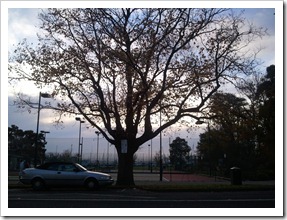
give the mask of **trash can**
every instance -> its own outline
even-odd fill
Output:
[[[233,167],[230,169],[231,173],[231,184],[234,185],[242,185],[241,170],[241,169],[237,167]]]

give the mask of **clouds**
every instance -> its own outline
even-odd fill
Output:
[[[29,41],[36,41],[37,39],[37,34],[35,33],[39,32],[39,24],[38,13],[41,11],[38,9],[31,9],[25,8],[19,9],[15,8],[11,9],[11,7],[8,11],[8,40],[9,48],[13,47],[13,45],[17,45],[20,42],[25,38],[29,39]]]
[[[247,19],[252,23],[257,26],[263,26],[268,28],[268,31],[270,35],[274,35],[275,33],[275,9],[273,8],[262,8],[260,9],[253,8],[249,9],[245,9],[245,14]]]
[[[266,29],[266,33],[264,35],[257,38],[253,41],[251,43],[248,47],[243,50],[243,54],[247,51],[256,54],[256,58],[263,64],[259,69],[262,71],[265,71],[266,67],[272,64],[275,64],[275,17],[274,12],[275,14],[275,8],[240,8],[238,9],[232,9],[236,12],[243,12],[242,17],[246,18],[245,19],[245,24],[243,27],[244,30],[249,30],[249,26],[253,29],[263,29],[263,34]]]
[[[253,47],[259,49],[261,48],[261,51],[257,54],[257,58],[264,62],[262,69],[263,67],[264,71],[266,67],[275,64],[275,9],[273,8],[264,8],[258,9],[253,8],[249,9],[245,9],[245,13],[244,14],[246,18],[249,22],[257,27],[262,27],[267,29],[267,34],[260,39],[253,43]]]
[[[38,14],[41,9],[29,8],[10,8],[8,11],[8,40],[9,50],[13,50],[12,48],[25,38],[27,38],[29,42],[37,41],[37,37],[36,33],[40,30],[35,26],[39,26]],[[245,9],[244,16],[252,23],[257,26],[263,26],[268,29],[269,35],[267,35],[253,44],[254,48],[264,47],[265,49],[258,54],[261,59],[266,62],[266,66],[270,65],[274,63],[275,49],[274,50],[275,40],[275,31],[274,24],[275,20],[274,15],[274,9],[263,8],[259,9],[254,8],[252,9]],[[64,118],[64,128],[62,129],[56,128],[53,123],[55,117],[50,109],[49,110],[41,111],[40,124],[40,130],[45,130],[50,131],[49,137],[63,137],[67,138],[72,137],[77,137],[78,133],[78,125],[74,118]],[[37,119],[36,111],[30,114],[17,112],[13,106],[9,106],[9,114],[8,125],[14,124],[25,130],[35,130],[36,126],[36,117]],[[36,101],[40,90],[30,82],[29,83],[17,84],[13,89],[10,85],[8,94],[10,102],[13,97],[13,93],[21,92],[30,96],[33,96]],[[95,129],[89,128],[91,129],[84,129],[82,134],[86,137],[93,137]],[[262,69],[266,69],[265,65]]]
[[[8,39],[9,49],[11,49],[25,38],[26,38],[31,42],[37,42],[37,33],[41,33],[39,28],[40,22],[38,15],[41,11],[41,9],[33,8],[10,8],[8,11]],[[266,65],[270,65],[274,63],[274,52],[275,30],[275,8],[242,8],[236,9],[236,8],[232,10],[238,11],[243,10],[244,12],[244,16],[248,21],[258,27],[262,27],[267,28],[268,34],[260,40],[256,41],[253,46],[257,48],[264,48],[259,55],[261,59],[267,63]]]

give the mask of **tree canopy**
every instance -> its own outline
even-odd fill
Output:
[[[126,8],[119,9],[103,8],[87,8],[61,9],[51,8],[43,11],[39,16],[42,23],[41,28],[43,32],[38,37],[39,41],[37,45],[24,41],[19,44],[11,60],[10,70],[19,74],[16,78],[33,81],[40,87],[47,86],[57,99],[57,105],[52,107],[60,113],[81,114],[94,127],[98,129],[108,141],[116,146],[119,156],[119,163],[118,184],[133,184],[132,167],[132,161],[133,155],[143,143],[156,136],[166,128],[186,117],[190,117],[197,120],[205,110],[209,99],[225,83],[232,80],[240,74],[251,74],[257,63],[254,57],[256,53],[248,48],[253,41],[264,34],[264,30],[247,23],[241,13],[237,14],[230,9],[188,8],[179,9],[151,8],[144,9]],[[128,145],[127,152],[122,150],[121,146],[122,140],[127,140]],[[154,123],[161,113],[161,120],[159,125]],[[30,71],[25,71],[24,65]]]
[[[169,158],[170,160],[170,164],[174,166],[175,168],[175,170],[183,170],[190,161],[191,155],[189,155],[191,150],[191,149],[186,140],[179,137],[177,137],[170,145],[170,150],[169,148],[170,154]]]
[[[228,173],[228,169],[233,166],[237,166],[241,168],[244,173],[244,178],[255,179],[270,179],[274,178],[275,168],[275,82],[275,66],[272,65],[266,68],[266,74],[257,81],[250,81],[245,83],[245,87],[241,85],[241,89],[246,94],[246,98],[238,97],[232,94],[226,93],[217,93],[211,99],[211,113],[216,115],[211,122],[212,128],[200,135],[200,140],[198,144],[198,148],[199,155],[204,157],[206,163],[209,163],[210,168],[214,170],[218,165]]]
[[[25,130],[20,129],[15,125],[11,125],[11,127],[8,127],[8,137],[9,145],[8,143],[9,153],[11,154],[20,156],[24,159],[30,163],[35,160],[35,152],[37,155],[37,161],[36,161],[38,164],[44,161],[45,157],[45,151],[46,151],[45,147],[46,143],[45,136],[43,133],[39,133],[38,136],[38,141],[37,152],[35,151],[35,147],[36,133],[35,133],[31,130]]]

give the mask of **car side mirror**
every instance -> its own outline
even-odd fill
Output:
[[[72,170],[75,172],[79,172],[79,169],[75,168]]]

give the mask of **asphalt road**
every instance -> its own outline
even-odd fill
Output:
[[[104,189],[96,191],[90,191],[78,189],[77,190],[67,189],[53,189],[46,191],[37,192],[30,189],[9,189],[8,196],[9,197],[8,204],[8,208],[275,208],[275,193],[273,190],[269,191],[263,191],[209,192],[153,192],[136,189]]]

